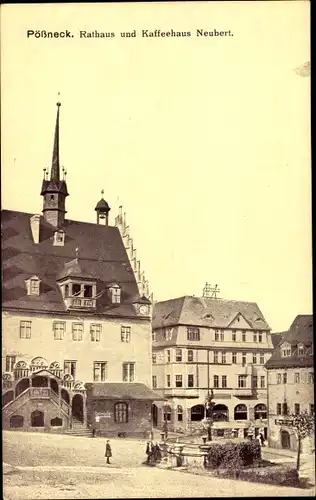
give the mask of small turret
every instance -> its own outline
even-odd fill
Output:
[[[103,222],[107,227],[108,225],[109,214],[110,208],[107,202],[106,202],[103,197],[104,191],[103,189],[101,192],[102,197],[97,204],[95,208],[95,210],[97,213],[97,224],[99,224],[103,221],[105,222]]]

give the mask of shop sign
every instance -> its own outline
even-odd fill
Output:
[[[275,425],[282,425],[291,426],[293,425],[293,421],[289,419],[275,419]]]

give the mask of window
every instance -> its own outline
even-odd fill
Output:
[[[238,353],[234,352],[232,354],[232,363],[235,364],[237,363],[237,354]]]
[[[257,388],[258,386],[258,376],[253,376],[252,379],[252,386],[253,388]]]
[[[300,405],[299,403],[295,403],[294,406],[294,412],[296,415],[300,413]]]
[[[226,352],[222,352],[221,355],[221,362],[222,364],[226,364]]]
[[[171,378],[170,374],[167,374],[167,387],[170,388],[171,386]]]
[[[170,422],[171,420],[171,407],[169,405],[165,405],[167,406],[164,406],[163,411],[164,409],[164,421],[166,421]]]
[[[304,354],[304,347],[303,345],[299,345],[298,348],[298,356],[303,356]]]
[[[177,388],[178,388],[182,387],[183,383],[182,382],[182,375],[176,375],[175,378],[175,384]]]
[[[39,289],[40,281],[37,279],[31,279],[30,282],[30,295],[39,295]]]
[[[156,356],[157,358],[156,353],[153,353],[152,356],[152,363],[155,364],[156,364]]]
[[[232,334],[232,341],[236,341],[236,334],[234,331]]]
[[[90,285],[84,285],[83,294],[84,297],[87,298],[92,298],[92,286]]]
[[[214,353],[214,363],[218,363],[218,353],[216,350]]]
[[[190,388],[194,387],[194,375],[192,374],[188,374],[188,387]]]
[[[72,340],[75,341],[82,341],[83,339],[83,324],[81,323],[72,323]]]
[[[65,332],[65,328],[66,326],[65,322],[54,322],[53,325],[53,330],[54,340],[63,340]]]
[[[128,404],[123,402],[119,402],[114,405],[114,419],[116,423],[127,423],[128,421]]]
[[[164,328],[163,333],[162,331],[163,340],[170,341],[172,338],[173,328]]]
[[[283,403],[283,416],[287,416],[288,414],[288,407],[287,403]]]
[[[189,327],[187,329],[187,340],[192,341],[199,341],[200,339],[200,332],[199,328]]]
[[[261,354],[260,355],[260,364],[262,364],[262,366],[265,362],[265,358],[263,353]]]
[[[53,245],[58,246],[63,246],[64,244],[65,234],[63,230],[59,230],[54,233],[54,238]],[[54,196],[53,194],[52,196]]]
[[[234,409],[234,420],[247,420],[248,416],[247,406],[244,404],[238,404]]]
[[[156,342],[156,333],[154,330],[152,333],[152,342]]]
[[[152,376],[152,386],[153,388],[157,388],[157,376]]]
[[[20,338],[25,339],[30,339],[31,337],[31,321],[20,321]]]
[[[254,414],[255,420],[262,419],[267,419],[267,408],[265,404],[257,404],[254,408]]]
[[[177,415],[178,421],[183,421],[183,410],[182,406],[178,405],[177,408]]]
[[[262,343],[263,339],[263,337],[262,333],[259,332],[258,335],[258,339],[259,343]]]
[[[188,350],[188,362],[193,362],[193,350]]]
[[[242,366],[245,366],[246,364],[246,353],[242,353]]]
[[[288,345],[286,345],[282,348],[281,353],[282,357],[290,357],[291,355],[291,347]]]
[[[245,342],[246,340],[246,332],[242,332],[242,341]]]
[[[279,374],[278,372],[277,377],[277,384],[281,384],[282,377],[280,372]]]
[[[265,376],[261,376],[260,379],[260,386],[261,388],[265,388]]]
[[[121,326],[121,342],[129,343],[131,340],[131,327],[129,326]]]
[[[99,362],[94,362],[93,371],[93,378],[94,382],[103,382],[106,380],[107,376],[107,362],[101,361],[97,361]]]
[[[13,369],[16,362],[16,356],[8,355],[6,357],[6,372],[13,372]]]
[[[308,382],[312,384],[314,383],[314,376],[313,372],[310,372],[308,375]]]
[[[76,376],[76,369],[77,361],[70,361],[66,360],[65,362],[64,360],[64,374],[68,374],[72,376],[75,380]]]
[[[220,339],[220,335],[219,330],[216,329],[215,332],[215,341],[219,341]]]
[[[113,304],[119,304],[121,301],[121,289],[118,285],[110,288],[111,296],[111,300]]]
[[[167,363],[170,363],[171,359],[171,351],[169,350],[166,351],[167,359]]]
[[[134,382],[135,378],[135,363],[133,362],[126,362],[128,363],[123,363],[123,382]]]
[[[228,376],[224,375],[222,377],[222,388],[227,388],[227,377]]]
[[[101,324],[91,324],[90,327],[90,335],[91,341],[100,342],[101,326]]]
[[[281,415],[282,414],[282,410],[281,403],[277,403],[277,409],[276,411],[277,415]]]
[[[295,383],[300,383],[300,373],[298,372],[299,373],[295,373]]]
[[[238,388],[246,388],[247,384],[247,376],[245,375],[238,375]]]
[[[182,362],[182,350],[180,349],[176,349],[176,362]]]
[[[257,335],[255,332],[253,335],[253,342],[255,342],[256,344],[257,340]]]
[[[257,364],[257,354],[253,353],[253,364]]]
[[[213,382],[214,388],[218,388],[219,386],[219,377],[218,375],[214,375],[213,378]]]
[[[287,382],[287,373],[283,373],[283,383],[286,384]]]

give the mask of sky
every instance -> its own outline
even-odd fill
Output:
[[[310,125],[310,79],[294,70],[309,61],[309,2],[187,2],[155,4],[116,4],[3,5],[1,22],[2,42],[2,208],[40,214],[42,207],[40,190],[44,167],[50,168],[58,91],[62,105],[60,112],[60,162],[67,170],[68,192],[67,207],[69,219],[96,222],[94,208],[104,188],[104,196],[111,207],[110,224],[114,224],[119,205],[123,205],[139,259],[157,301],[184,295],[201,296],[205,282],[219,285],[221,298],[257,302],[273,332],[287,329],[297,314],[312,313]],[[191,31],[191,37],[141,37],[141,29]],[[74,34],[73,38],[26,38],[27,30],[63,31],[67,29]],[[196,36],[196,30],[231,30],[233,37]],[[112,38],[80,38],[80,31],[115,32]],[[136,29],[136,38],[122,38],[119,33]]]

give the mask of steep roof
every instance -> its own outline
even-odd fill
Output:
[[[87,276],[97,279],[97,294],[103,291],[109,282],[116,282],[122,287],[121,296],[122,300],[121,304],[115,305],[109,304],[106,292],[98,299],[96,312],[112,315],[132,316],[137,315],[131,303],[139,296],[137,284],[121,237],[118,228],[77,221],[66,220],[63,229],[65,233],[65,241],[64,246],[53,246],[53,240],[54,228],[40,216],[40,244],[34,244],[30,225],[31,214],[7,210],[2,210],[2,217],[3,308],[10,307],[24,310],[66,312],[65,305],[58,285],[56,281],[64,270],[66,264],[73,260],[76,254],[76,248],[79,248],[79,262],[81,268]],[[27,295],[25,280],[35,275],[41,280],[41,292],[39,296]]]
[[[308,367],[313,366],[313,349],[312,345],[313,341],[313,315],[297,315],[288,331],[275,334],[279,336],[279,341],[276,345],[271,357],[264,366],[268,369],[287,367]],[[292,350],[291,356],[286,357],[282,357],[282,346],[285,342],[290,343]],[[303,356],[298,354],[298,350],[297,348],[298,344],[303,344],[305,348],[305,352]]]
[[[212,298],[204,298],[188,296],[178,298],[156,303],[154,307],[153,316],[153,328],[155,329],[179,324],[197,326],[217,327],[220,328],[228,327],[234,319],[239,313],[244,317],[251,327],[257,330],[269,330],[270,328],[263,316],[257,304],[253,302],[236,301]]]

